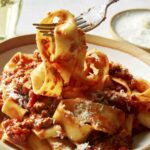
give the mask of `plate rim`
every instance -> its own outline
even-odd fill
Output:
[[[116,17],[120,15],[128,12],[139,11],[149,11],[150,13],[150,9],[148,8],[134,8],[132,9],[126,9],[117,13],[114,15],[112,17],[109,24],[110,31],[114,39],[121,41],[123,41],[134,45],[145,50],[149,51],[150,50],[150,46],[149,48],[147,47],[141,46],[137,44],[132,43],[124,39],[120,36],[119,37],[119,33],[118,35],[116,31],[115,30],[115,29],[113,25],[113,21],[117,18]]]
[[[86,34],[86,39],[87,43],[94,44],[101,46],[108,47],[114,49],[118,51],[123,51],[121,52],[127,53],[137,58],[149,66],[150,66],[150,53],[149,53],[138,47],[137,47],[134,45],[127,42],[112,40],[114,39],[110,39],[103,37],[99,36],[90,34]],[[35,34],[25,34],[27,35],[22,35],[11,38],[0,43],[0,54],[4,52],[18,47],[36,43],[35,36]]]

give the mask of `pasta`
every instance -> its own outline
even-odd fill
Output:
[[[37,50],[32,54],[24,54],[19,52],[13,56],[4,68],[0,80],[0,104],[1,108],[0,117],[0,136],[2,141],[22,150],[95,150],[99,149],[118,150],[130,150],[132,147],[132,137],[137,133],[150,129],[150,84],[143,79],[139,79],[132,76],[127,69],[116,63],[110,62],[105,54],[96,49],[87,51],[87,47],[84,34],[82,30],[78,29],[74,16],[66,10],[60,10],[50,13],[40,22],[44,24],[53,23],[56,18],[58,19],[53,35],[45,36],[37,29],[36,36]]]

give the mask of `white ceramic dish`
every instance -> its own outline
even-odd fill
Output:
[[[124,40],[145,49],[150,50],[150,9],[129,9],[131,10],[126,10],[118,13],[112,17],[110,24],[111,30],[113,37],[119,40]]]
[[[145,78],[146,80],[150,81],[150,64],[147,63],[150,62],[150,55],[142,50],[133,46],[129,44],[120,43],[116,41],[111,40],[100,37],[89,35],[87,35],[87,41],[93,44],[88,44],[90,50],[91,49],[95,48],[99,50],[100,50],[106,54],[107,54],[108,58],[113,61],[118,62],[129,69],[129,70],[133,75]],[[31,53],[32,51],[36,49],[36,45],[32,43],[34,43],[34,35],[30,36],[19,37],[15,38],[18,40],[12,39],[1,44],[0,45],[0,71],[1,73],[3,67],[6,63],[13,55],[14,54],[19,51],[27,53]],[[134,138],[134,143],[133,141],[134,148],[132,149],[137,150],[142,150],[150,144],[150,132],[146,132],[148,133],[143,133],[135,137]],[[0,142],[0,150],[10,150],[10,148],[9,148]],[[138,55],[133,56],[131,55],[134,55],[134,50],[137,50]],[[23,42],[17,44],[19,40]],[[13,42],[13,48],[10,47]],[[128,49],[125,54],[125,52],[126,48],[127,48]],[[145,63],[141,60],[145,60],[146,63]],[[146,149],[149,150],[150,148],[150,147]],[[127,53],[128,51],[130,54]],[[23,38],[22,39],[22,40],[19,39]]]

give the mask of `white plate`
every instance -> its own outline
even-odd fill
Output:
[[[117,62],[128,68],[131,73],[136,76],[141,77],[149,81],[150,81],[150,67],[146,64],[137,58],[128,54],[124,52],[119,51],[116,49],[114,49],[106,47],[96,45],[92,44],[88,44],[89,49],[91,49],[95,48],[102,51],[103,52],[107,55],[110,61],[111,61]],[[36,49],[36,45],[35,44],[31,44],[29,45],[21,46],[17,48],[12,49],[8,51],[4,52],[0,54],[0,72],[1,72],[3,67],[9,60],[13,55],[14,54],[19,51],[27,53],[31,53]],[[135,137],[134,140],[133,144],[134,146],[134,150],[141,150],[149,144],[150,144],[150,132],[146,132],[148,133],[143,133],[140,135]],[[0,146],[0,150],[3,149],[1,150],[7,149]],[[1,142],[0,144],[1,146]]]

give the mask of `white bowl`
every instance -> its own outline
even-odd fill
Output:
[[[123,40],[131,43],[135,45],[145,49],[150,50],[150,9],[129,9],[131,10],[126,10],[118,13],[112,17],[110,24],[111,32],[114,38],[122,41]]]

